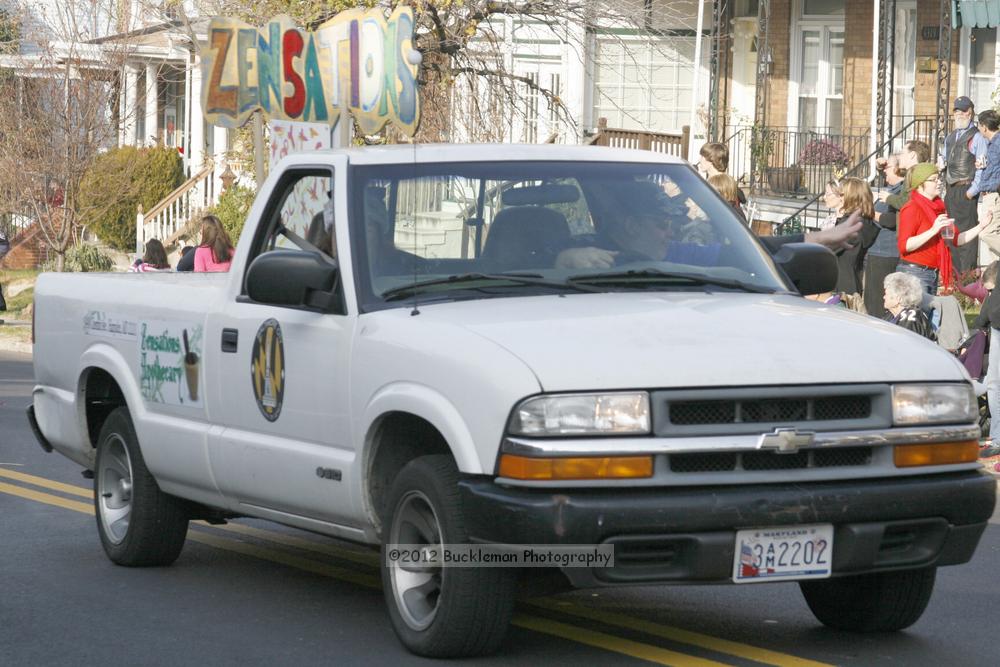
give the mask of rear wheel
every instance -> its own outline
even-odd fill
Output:
[[[105,552],[112,561],[123,566],[169,565],[178,557],[184,545],[188,524],[187,506],[181,499],[163,493],[146,467],[128,410],[123,407],[113,411],[105,421],[98,440],[94,490],[95,511],[99,535]]]
[[[915,623],[925,611],[934,587],[936,568],[931,568],[877,573],[832,579],[800,582],[800,588],[809,607],[818,620],[824,624],[835,629],[860,632],[881,632],[901,630]]]
[[[464,544],[468,539],[458,493],[458,474],[453,460],[447,455],[423,456],[407,464],[399,473],[391,487],[383,521],[383,543],[381,563],[384,594],[394,629],[404,646],[416,654],[431,657],[463,657],[487,654],[496,650],[505,636],[513,610],[516,579],[512,570],[496,568],[421,566],[386,562],[387,545],[402,544],[432,548],[447,544]]]

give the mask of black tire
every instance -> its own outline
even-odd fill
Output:
[[[505,637],[513,611],[517,580],[512,570],[500,568],[452,567],[431,569],[429,582],[418,587],[437,591],[428,593],[409,589],[418,601],[424,595],[431,599],[422,603],[404,602],[401,591],[405,589],[404,577],[410,575],[397,566],[391,568],[386,565],[386,546],[396,539],[414,540],[405,543],[464,544],[468,540],[458,489],[458,471],[452,458],[443,454],[414,459],[402,469],[392,484],[384,510],[381,567],[384,595],[395,632],[404,646],[417,655],[440,658],[471,657],[495,652]],[[421,526],[429,526],[439,534],[436,540],[417,538],[417,522],[406,521],[413,511],[423,509]]]
[[[800,588],[807,603],[816,618],[825,625],[834,629],[858,632],[888,632],[901,630],[914,624],[924,612],[930,599],[935,582],[936,568],[929,568],[877,573],[832,579],[800,582]]]
[[[169,565],[177,559],[184,545],[188,526],[188,508],[183,500],[163,493],[146,467],[128,409],[122,407],[114,410],[104,422],[98,439],[94,485],[94,500],[98,531],[102,545],[110,560],[119,565],[136,567]]]

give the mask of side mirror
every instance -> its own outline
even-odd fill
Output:
[[[820,294],[831,291],[835,288],[838,278],[837,256],[830,250],[822,245],[807,243],[790,243],[782,246],[778,252],[773,255],[774,260],[783,270],[793,284],[802,295]]]
[[[332,313],[338,301],[337,290],[339,271],[336,262],[325,258],[318,252],[306,252],[294,250],[274,250],[259,255],[250,265],[246,279],[246,293],[254,302],[276,305],[313,308]]]

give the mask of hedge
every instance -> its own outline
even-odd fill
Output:
[[[78,217],[80,222],[107,244],[117,250],[128,251],[135,249],[137,208],[141,204],[145,212],[151,209],[184,181],[182,161],[176,149],[162,146],[139,148],[125,145],[100,155],[86,172],[80,186]]]

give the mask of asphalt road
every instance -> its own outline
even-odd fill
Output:
[[[92,512],[91,483],[71,461],[39,449],[23,416],[32,388],[31,357],[0,352],[0,665],[121,665],[427,664],[405,652],[394,639],[384,607],[372,553],[332,539],[261,522],[242,520],[219,528],[193,523],[182,557],[169,568],[132,569],[113,566],[100,549]],[[1000,605],[1000,513],[995,515],[971,564],[939,570],[935,594],[922,620],[903,633],[858,636],[825,629],[814,620],[794,584],[704,587],[655,587],[577,592],[522,602],[503,650],[481,664],[628,664],[642,661],[683,666],[743,665],[818,666],[824,665],[991,666],[1000,665],[1000,650],[995,631]]]

